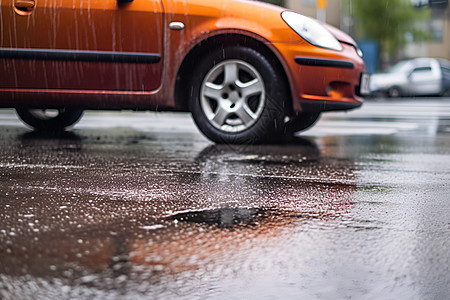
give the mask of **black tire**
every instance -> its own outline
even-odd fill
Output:
[[[37,130],[46,131],[61,131],[79,121],[83,114],[83,109],[68,108],[64,108],[51,110],[45,109],[17,108],[16,107],[16,112],[20,119],[25,123]]]
[[[395,98],[403,96],[402,95],[401,90],[397,87],[394,87],[390,88],[388,92],[388,96],[391,97]]]
[[[255,50],[240,46],[231,46],[211,52],[198,66],[191,81],[192,95],[190,103],[190,110],[197,125],[204,135],[216,143],[237,144],[251,144],[273,142],[281,138],[284,127],[285,104],[289,94],[287,85],[277,68],[272,65],[267,58]]]
[[[302,112],[290,118],[292,119],[285,125],[285,134],[287,135],[291,135],[297,132],[305,130],[314,125],[320,116],[320,112]]]
[[[445,90],[441,93],[442,98],[443,97],[450,97],[450,88],[449,88]]]

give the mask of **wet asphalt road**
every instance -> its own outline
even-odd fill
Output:
[[[367,102],[362,109],[347,113],[325,113],[316,126],[299,137],[281,145],[261,146],[217,146],[207,141],[197,130],[188,115],[178,114],[118,112],[88,113],[72,131],[54,137],[31,131],[19,122],[12,110],[0,110],[0,299],[450,299],[450,99],[427,99]]]

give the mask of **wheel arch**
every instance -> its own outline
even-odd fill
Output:
[[[286,105],[289,109],[288,113],[293,113],[294,109],[291,86],[286,70],[278,57],[270,47],[263,42],[247,35],[234,33],[230,34],[222,34],[209,37],[196,44],[188,53],[181,64],[177,74],[175,86],[175,106],[178,110],[189,111],[189,98],[192,93],[192,87],[187,84],[195,74],[192,74],[192,71],[200,60],[209,52],[213,49],[223,48],[227,46],[237,45],[247,47],[259,52],[266,57],[283,78],[283,80],[286,84],[287,91],[289,96],[284,100]]]

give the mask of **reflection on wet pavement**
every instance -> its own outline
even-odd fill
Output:
[[[178,212],[180,213],[173,214],[168,217],[169,219],[178,221],[214,225],[218,226],[220,228],[232,228],[238,226],[255,226],[260,218],[261,219],[268,212],[262,209],[250,208],[219,208],[219,209],[196,211]]]
[[[34,133],[19,134],[16,140],[12,134],[11,147],[3,148],[2,176],[9,179],[12,185],[2,186],[6,193],[2,200],[4,207],[1,224],[3,241],[0,252],[3,256],[1,270],[4,290],[19,296],[34,292],[32,287],[23,289],[21,294],[14,289],[18,281],[29,281],[32,275],[36,285],[44,279],[60,278],[47,287],[60,284],[74,297],[82,297],[82,290],[96,287],[108,294],[133,276],[138,282],[150,282],[147,291],[166,284],[164,276],[182,276],[186,272],[220,271],[226,265],[236,266],[222,272],[236,272],[254,259],[254,267],[265,268],[274,262],[258,260],[257,256],[276,249],[289,238],[290,232],[339,225],[334,220],[344,218],[351,207],[354,188],[353,161],[329,158],[323,159],[315,143],[308,140],[297,139],[295,144],[276,146],[258,146],[236,147],[208,145],[198,151],[181,146],[167,148],[158,140],[127,132],[113,138],[102,132],[102,136],[68,133],[56,137]],[[253,247],[254,243],[261,244],[262,253]],[[81,290],[72,292],[77,285]]]
[[[441,128],[429,135],[429,123],[424,130],[420,124],[413,129],[393,135],[329,136],[313,138],[295,138],[281,145],[239,146],[212,145],[196,132],[143,132],[128,128],[81,129],[55,136],[34,132],[18,127],[7,127],[0,131],[0,226],[0,299],[11,299],[331,299],[342,298],[369,299],[385,298],[406,299],[445,299],[450,285],[450,231],[448,214],[449,168],[449,138]]]

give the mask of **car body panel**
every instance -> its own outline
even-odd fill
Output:
[[[442,77],[440,69],[439,64],[436,60],[430,60],[429,64],[424,65],[415,67],[408,76],[408,80],[406,84],[406,89],[410,91],[410,94],[415,95],[428,95],[439,94],[442,89]]]
[[[389,94],[390,89],[397,89],[400,93],[400,95],[415,96],[438,95],[442,94],[446,90],[442,67],[441,66],[442,62],[433,58],[419,58],[415,59],[402,61],[393,66],[387,73],[377,73],[372,75],[371,80],[371,93],[384,93]]]
[[[147,63],[34,59],[0,58],[0,107],[23,106],[52,107],[73,106],[91,109],[184,109],[177,106],[175,90],[180,68],[190,52],[207,40],[222,35],[239,35],[263,44],[272,52],[284,70],[290,88],[294,110],[301,111],[303,102],[320,103],[350,103],[349,108],[359,106],[363,101],[357,94],[361,74],[365,69],[363,61],[356,53],[356,43],[345,33],[328,26],[330,30],[344,46],[342,51],[329,50],[311,45],[294,32],[281,18],[283,8],[255,1],[237,0],[204,1],[200,0],[165,0],[161,1],[139,0],[119,5],[113,0],[62,0],[64,10],[60,14],[52,5],[44,12],[35,11],[27,17],[14,12],[12,0],[4,0],[2,4],[2,23],[11,26],[1,40],[1,48],[69,50],[99,52],[115,52],[137,54],[149,53],[161,56],[157,62]],[[295,61],[299,57],[310,59],[325,59],[352,63],[353,68],[343,68],[330,65],[302,65]],[[185,27],[181,30],[168,29],[171,22],[182,22]],[[79,12],[73,7],[84,7]],[[35,41],[35,36],[42,37]]]
[[[441,59],[438,60],[441,68],[442,76],[442,86],[443,88],[442,95],[446,96],[450,96],[450,61]]]
[[[2,0],[3,37],[1,47],[10,49],[10,58],[5,60],[0,69],[0,74],[10,74],[10,76],[0,76],[0,88],[79,90],[98,90],[149,91],[154,90],[160,85],[162,68],[163,50],[163,25],[162,4],[158,1],[134,1],[125,5],[117,5],[117,0],[63,0],[56,3],[49,1],[37,1],[34,10],[27,14],[16,13],[15,0]],[[152,54],[157,58],[154,63],[132,63],[140,54]],[[128,54],[128,60],[118,56],[124,53]],[[22,49],[28,49],[27,54],[23,53]]]

